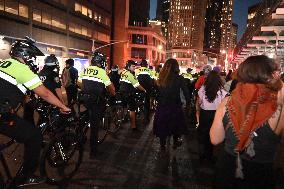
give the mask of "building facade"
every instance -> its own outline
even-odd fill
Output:
[[[232,23],[233,5],[233,0],[222,0],[223,5],[222,7],[221,22],[222,20],[221,27],[221,39],[220,50],[228,52],[233,50],[234,49],[230,49],[231,31]]]
[[[131,59],[138,62],[145,58],[152,66],[156,66],[165,61],[166,55],[166,40],[162,34],[160,28],[160,23],[157,21],[149,23],[147,27],[140,26],[135,26],[129,25],[130,21],[130,5],[130,0],[115,0],[114,7],[114,17],[113,21],[114,25],[114,34],[113,39],[119,43],[112,45],[112,47],[114,64],[118,65],[120,68],[124,68],[126,61]]]
[[[168,40],[168,26],[169,20],[170,4],[170,0],[158,0],[157,2],[156,19],[156,20],[161,22],[161,26],[162,32],[165,38]]]
[[[238,26],[237,24],[233,23],[232,22],[231,35],[230,49],[234,49],[236,47],[237,43]]]
[[[130,26],[134,26],[147,27],[148,26],[150,9],[150,0],[129,0],[129,24]]]
[[[256,16],[256,15],[259,8],[261,4],[262,3],[257,3],[259,4],[256,4],[252,6],[251,5],[248,9],[247,27],[249,27],[252,23],[253,18]]]
[[[10,44],[17,39],[21,39],[27,36],[34,38],[38,43],[39,48],[47,55],[50,54],[55,54],[58,58],[62,67],[64,66],[63,63],[66,58],[74,58],[75,62],[75,66],[79,71],[88,64],[88,60],[92,51],[110,42],[111,30],[112,0],[97,1],[69,0],[51,0],[47,1],[33,0],[2,0],[0,3],[0,22],[1,26],[7,26],[0,28],[0,33]],[[110,51],[109,47],[100,49],[100,51],[104,53],[109,57],[110,55]],[[44,56],[37,59],[42,67],[42,65]],[[0,53],[0,58],[6,58],[7,54]]]
[[[217,56],[215,55],[220,53],[221,32],[221,28],[222,6],[222,1],[216,0],[209,0],[207,5],[206,12],[205,23],[204,42],[204,51],[206,51],[208,55],[208,56],[215,57]]]
[[[170,3],[170,12],[168,29],[169,33],[168,42],[168,50],[167,54],[168,58],[172,57],[176,58],[181,66],[186,67],[193,67],[195,63],[194,59],[195,56],[198,57],[202,54],[203,50],[204,30],[205,25],[204,21],[206,9],[206,1],[182,0],[171,0]]]
[[[135,61],[139,62],[143,59],[145,59],[150,63],[148,64],[157,67],[160,63],[164,63],[166,58],[166,41],[162,34],[157,32],[156,32],[155,28],[151,27],[141,27],[129,26],[127,30],[128,30],[128,36],[129,44],[127,48],[127,59],[131,59]]]

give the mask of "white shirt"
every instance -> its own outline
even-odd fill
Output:
[[[205,93],[205,89],[204,85],[203,85],[198,92],[198,94],[200,101],[201,104],[200,105],[201,109],[206,110],[216,110],[219,105],[221,102],[224,97],[225,99],[225,97],[227,93],[224,89],[220,89],[217,93],[217,95],[214,101],[212,102],[208,102],[208,99],[207,101]]]

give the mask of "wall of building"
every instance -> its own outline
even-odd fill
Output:
[[[35,39],[38,43],[42,51],[46,54],[54,53],[64,59],[68,57],[73,58],[89,59],[92,50],[93,42],[95,48],[108,43],[110,39],[111,27],[111,20],[112,0],[104,0],[104,2],[94,4],[95,1],[71,0],[51,0],[47,1],[31,0],[5,0],[0,2],[0,25],[5,27],[0,27],[0,35],[6,36],[10,42],[11,42],[18,38],[24,38],[25,36],[29,36]],[[110,55],[109,48],[100,49],[100,50],[108,56]]]

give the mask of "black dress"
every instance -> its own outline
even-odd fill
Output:
[[[161,138],[165,138],[172,135],[179,136],[185,133],[186,129],[186,121],[182,107],[180,96],[180,91],[182,90],[186,99],[186,102],[189,103],[190,102],[189,93],[185,83],[183,77],[177,74],[173,76],[173,77],[169,83],[169,85],[164,88],[158,86],[158,105],[155,113],[153,127],[153,131],[156,136]]]

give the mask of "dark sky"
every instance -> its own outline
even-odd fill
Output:
[[[234,0],[233,21],[234,23],[238,24],[238,40],[240,39],[246,28],[247,17],[247,13],[248,7],[257,3],[261,1],[262,0]],[[151,0],[151,6],[150,15],[150,19],[155,18],[156,14],[156,10],[157,0]]]

